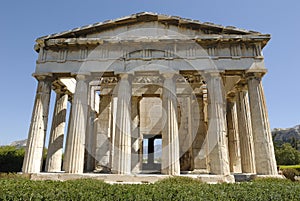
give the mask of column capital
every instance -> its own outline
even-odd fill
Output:
[[[203,73],[204,77],[221,77],[221,73],[222,74],[225,72],[221,70],[207,70],[209,71],[204,71]]]
[[[245,77],[248,81],[249,80],[255,79],[260,81],[264,75],[266,73],[264,72],[246,72]]]
[[[236,101],[236,94],[234,93],[229,93],[231,94],[227,95],[227,101],[231,103],[237,102]]]
[[[129,73],[122,73],[118,74],[118,75],[121,80],[125,80],[132,81],[133,77],[133,74]]]
[[[89,81],[90,77],[91,77],[91,73],[85,72],[87,73],[79,72],[77,73],[72,73],[71,75],[75,77],[77,81],[78,80],[85,80]]]
[[[58,87],[57,87],[53,90],[57,93],[55,94],[67,94],[68,90],[66,86],[60,86]]]
[[[166,72],[168,73],[163,73],[161,74],[164,79],[175,79],[176,78],[178,74],[175,72]]]
[[[247,84],[245,83],[238,83],[236,86],[237,91],[240,92],[247,92],[248,91]]]
[[[36,78],[38,81],[45,80],[53,80],[54,78],[52,73],[33,73],[32,76]]]

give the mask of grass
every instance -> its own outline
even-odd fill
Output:
[[[300,200],[300,182],[292,182],[288,180],[276,179],[260,179],[250,182],[234,184],[206,184],[194,179],[182,177],[175,177],[162,180],[154,184],[117,184],[113,185],[107,184],[102,181],[89,179],[75,180],[62,182],[58,181],[33,181],[28,179],[10,175],[8,178],[0,178],[0,200],[142,200],[202,200],[289,200]]]
[[[300,169],[300,164],[298,165],[282,165],[278,166],[281,167],[279,168],[283,170],[284,169]]]

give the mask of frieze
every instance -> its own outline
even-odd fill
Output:
[[[200,75],[188,74],[182,74],[179,76],[178,77],[176,81],[180,83],[184,83],[197,84],[204,84],[204,82],[201,76]]]
[[[118,78],[116,77],[102,77],[101,80],[101,84],[114,84],[118,83]]]
[[[148,84],[153,83],[163,83],[163,79],[159,76],[135,76],[133,80],[133,83],[141,83],[146,84],[150,83]]]

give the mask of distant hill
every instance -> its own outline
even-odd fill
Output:
[[[8,145],[10,146],[14,146],[19,148],[23,148],[26,147],[27,141],[27,139],[23,140],[15,141]]]
[[[300,125],[298,125],[291,128],[276,128],[272,130],[272,135],[275,143],[279,145],[283,144],[284,143],[289,143],[293,145],[293,143],[297,142],[298,144],[298,150],[300,150]]]

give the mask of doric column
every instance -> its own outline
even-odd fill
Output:
[[[208,149],[206,141],[207,131],[205,124],[204,111],[204,105],[203,96],[201,95],[194,100],[192,101],[193,125],[193,131],[197,133],[194,134],[196,135],[193,144],[194,167],[196,169],[207,169],[207,163]]]
[[[165,123],[162,134],[162,173],[169,175],[180,175],[179,147],[179,136],[178,132],[177,111],[177,104],[176,87],[176,83],[174,74],[164,74],[164,80],[162,96],[162,103],[163,109],[165,113]]]
[[[131,114],[131,97],[132,93],[131,82],[131,75],[125,74],[120,75],[121,79],[118,85],[118,94],[117,109],[115,127],[115,137],[113,163],[112,172],[119,174],[130,174],[131,172]]]
[[[103,95],[100,97],[99,114],[97,124],[96,145],[96,152],[95,156],[96,164],[96,169],[97,171],[106,172],[110,171],[111,166],[110,165],[110,146],[111,130],[112,132],[111,125],[111,118],[112,114],[111,110],[112,102],[112,97],[109,95]]]
[[[95,162],[94,158],[95,154],[94,147],[95,149],[94,142],[95,138],[94,133],[95,133],[94,128],[94,122],[96,118],[95,103],[96,96],[97,96],[95,88],[97,88],[95,86],[91,86],[89,87],[88,98],[88,114],[87,121],[85,145],[85,171],[90,172],[94,170],[95,166]]]
[[[88,96],[88,84],[85,75],[79,74],[76,77],[76,86],[72,105],[72,109],[70,117],[70,122],[67,140],[66,160],[65,171],[68,173],[83,173],[84,165],[85,138],[87,121],[88,106],[87,102]]]
[[[277,173],[276,163],[273,144],[272,139],[265,100],[265,98],[260,75],[254,76],[248,76],[248,84],[250,104],[253,133],[255,152],[255,157],[257,174],[270,175],[276,175]]]
[[[192,119],[193,117],[191,105],[192,99],[191,101],[192,97],[190,94],[182,95],[181,96],[177,98],[179,104],[180,112],[181,110],[178,120],[178,125],[180,125],[179,130],[179,144],[180,150],[179,148],[180,160],[180,170],[183,171],[189,171],[193,170],[194,164],[193,156],[192,143],[195,137],[195,135],[193,132],[193,128]],[[199,122],[195,123],[195,124],[199,125]],[[193,109],[197,110],[197,107]]]
[[[255,162],[253,139],[251,121],[251,120],[248,95],[247,90],[243,88],[240,88],[238,93],[237,96],[237,103],[238,125],[239,132],[240,146],[241,158],[242,168],[242,172],[245,173],[256,173]]]
[[[208,137],[209,157],[209,164],[210,172],[214,174],[223,175],[230,175],[229,159],[228,150],[228,142],[226,137],[227,133],[226,124],[226,116],[224,88],[220,74],[217,72],[212,72],[205,75],[207,83],[208,93],[208,134],[207,139]]]
[[[31,121],[27,142],[26,152],[23,163],[23,167],[22,169],[23,173],[38,173],[41,171],[42,163],[42,159],[45,139],[47,127],[48,117],[49,108],[50,96],[52,81],[50,77],[46,76],[38,76],[37,79],[39,80],[38,83],[34,106]]]
[[[51,129],[48,149],[46,162],[45,169],[46,172],[57,172],[61,171],[62,159],[62,154],[64,135],[67,108],[68,96],[65,92],[65,90],[60,89],[56,89],[56,97],[55,106],[53,114],[52,126]]]
[[[240,173],[242,172],[241,165],[240,144],[239,140],[238,125],[238,120],[237,113],[236,104],[235,100],[228,100],[227,105],[227,119],[228,139],[229,152],[230,164],[230,171],[234,173]]]
[[[142,150],[141,149],[142,142],[142,138],[140,134],[140,103],[139,105],[141,98],[142,97],[134,96],[132,98],[131,110],[132,126],[132,134],[131,143],[132,147],[131,152],[131,168],[133,173],[139,173],[141,170],[142,163],[140,155]]]

